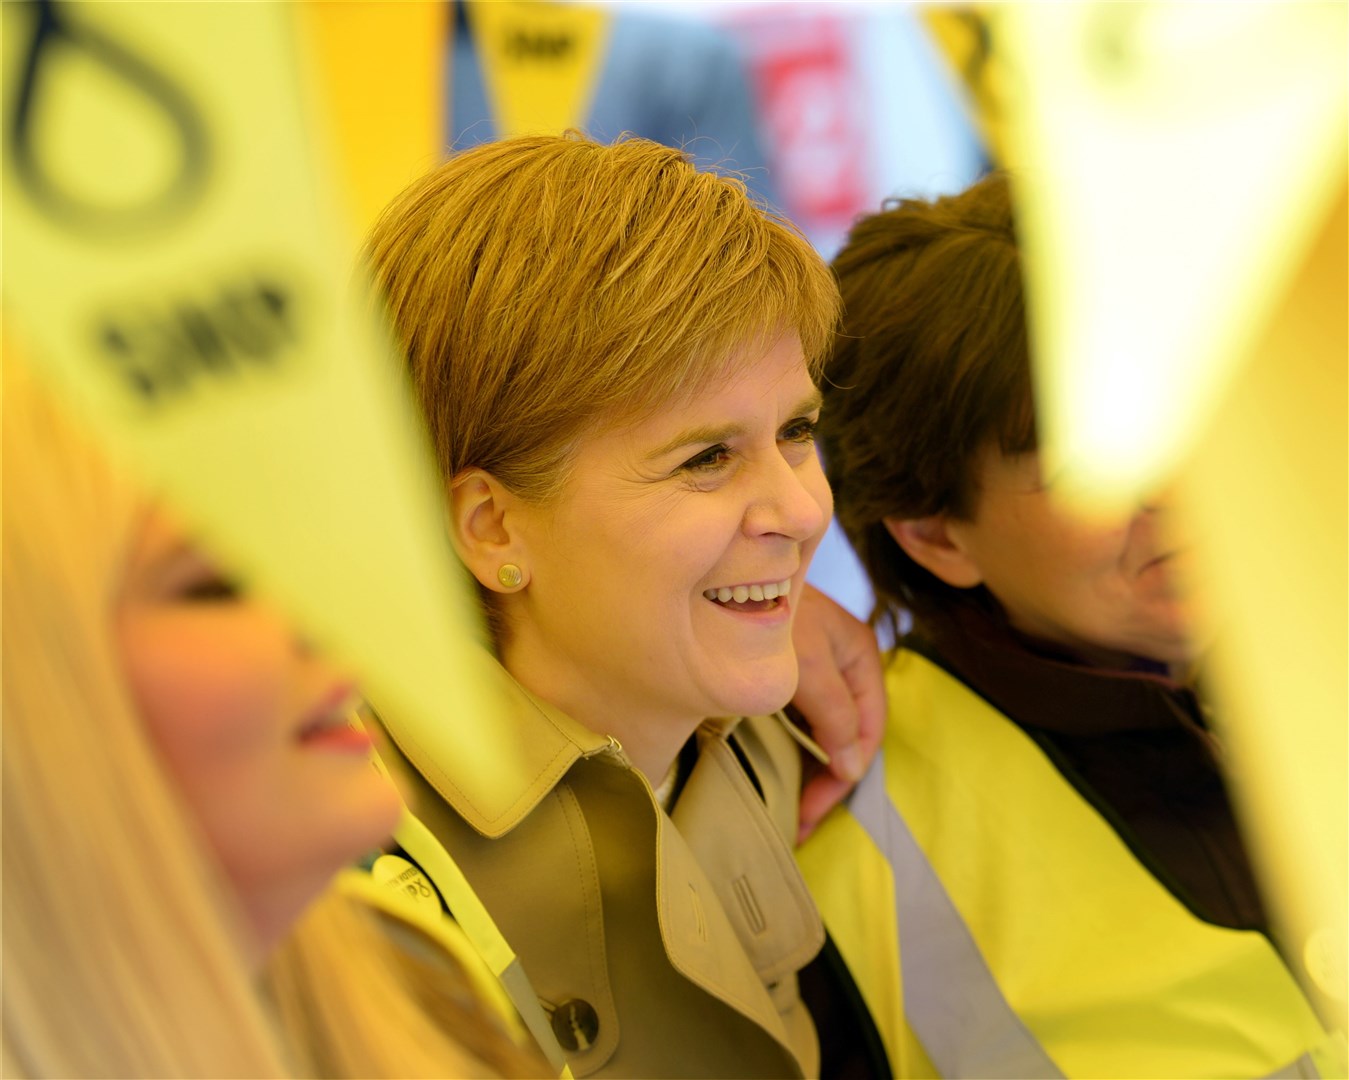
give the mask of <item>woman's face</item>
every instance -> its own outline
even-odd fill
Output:
[[[1089,660],[1109,665],[1137,656],[1167,663],[1181,663],[1193,658],[1189,614],[1174,577],[1177,550],[1163,533],[1158,508],[1141,508],[1131,516],[1091,522],[1065,512],[1042,482],[1037,453],[1008,456],[989,451],[980,465],[978,501],[973,521],[948,521],[948,532],[977,567],[983,583],[1005,608],[1012,624],[1029,635],[1068,646]]]
[[[798,675],[790,628],[807,567],[832,513],[832,499],[812,443],[820,401],[795,334],[786,334],[770,347],[735,357],[725,378],[685,402],[587,436],[578,448],[562,494],[544,507],[526,506],[514,523],[526,539],[527,588],[509,598],[506,664],[526,685],[595,730],[618,730],[617,718],[684,724],[708,717],[762,714],[783,707],[794,691]],[[744,599],[779,590],[791,590],[775,599]]]
[[[340,867],[371,849],[390,834],[402,810],[397,792],[371,764],[369,737],[345,723],[354,702],[354,685],[304,647],[278,613],[234,589],[160,511],[150,513],[133,545],[117,618],[118,641],[129,684],[156,748],[241,899],[264,947],[275,940]]]

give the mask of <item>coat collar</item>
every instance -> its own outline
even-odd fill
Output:
[[[593,732],[527,691],[484,649],[478,649],[467,664],[479,677],[478,693],[469,699],[470,717],[456,710],[435,718],[418,716],[410,712],[381,717],[381,722],[400,751],[453,809],[480,834],[493,839],[507,834],[529,814],[577,760],[617,748],[614,740]]]
[[[959,604],[928,620],[902,644],[945,667],[1021,725],[1069,735],[1094,735],[1147,730],[1184,730],[1207,744],[1201,710],[1194,692],[1167,677],[1163,666],[1140,658],[1131,670],[1108,670],[1091,667],[1060,648],[1021,636],[1010,626],[1000,608],[992,601]]]
[[[381,723],[405,758],[474,830],[493,840],[510,832],[536,807],[578,760],[607,752],[621,751],[615,739],[594,732],[529,692],[485,649],[476,649],[467,664],[478,676],[478,694],[468,698],[471,721],[460,712],[434,718],[418,717],[411,711],[381,718]],[[699,732],[724,741],[740,722],[740,718],[711,718],[700,725]]]

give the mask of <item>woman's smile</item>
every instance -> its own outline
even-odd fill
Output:
[[[788,618],[789,610],[788,598],[792,583],[790,576],[779,581],[774,581],[726,586],[704,590],[703,597],[714,603],[723,610],[733,614],[762,616],[777,614],[783,619]]]

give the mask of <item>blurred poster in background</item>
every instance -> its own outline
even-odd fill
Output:
[[[726,28],[740,46],[753,88],[769,173],[780,194],[782,210],[805,231],[826,258],[833,257],[857,216],[879,210],[884,199],[895,197],[931,197],[964,189],[986,170],[987,159],[958,87],[915,8],[903,5],[812,4],[775,3],[698,5],[697,9]]]
[[[853,218],[871,206],[874,181],[872,100],[865,87],[861,66],[855,62],[852,33],[854,18],[823,8],[776,5],[731,13],[726,24],[736,34],[747,59],[761,125],[784,210],[823,248],[836,247],[835,238],[846,229]]]
[[[988,160],[966,105],[964,92],[929,31],[921,8],[894,4],[701,2],[528,3],[523,0],[455,0],[448,52],[446,146],[455,150],[511,134],[577,128],[602,141],[628,133],[686,149],[701,166],[740,172],[754,191],[788,215],[810,235],[826,258],[832,256],[855,217],[894,195],[933,195],[961,190],[984,172]]]

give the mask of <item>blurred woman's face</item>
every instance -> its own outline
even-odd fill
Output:
[[[527,507],[516,523],[527,540],[529,582],[524,591],[509,598],[509,637],[502,659],[527,685],[597,731],[613,716],[681,724],[709,717],[763,714],[784,706],[798,681],[790,629],[805,573],[832,513],[832,499],[813,446],[820,401],[795,334],[788,333],[771,346],[733,357],[725,377],[693,397],[645,417],[599,431],[581,441],[562,494],[544,507]]]
[[[980,463],[978,504],[972,521],[949,520],[947,530],[978,570],[983,583],[1004,607],[1012,624],[1029,635],[1070,647],[1087,659],[1110,667],[1138,656],[1166,663],[1181,663],[1194,658],[1190,614],[1174,577],[1179,550],[1166,534],[1158,507],[1139,508],[1133,515],[1087,521],[1062,508],[1042,481],[1038,453],[1006,456],[990,450]]]
[[[340,867],[376,846],[392,832],[402,809],[397,792],[371,763],[369,736],[346,723],[354,702],[354,685],[302,646],[284,619],[260,602],[238,592],[160,512],[152,512],[134,542],[117,620],[118,640],[129,683],[155,746],[241,899],[264,946],[275,940]]]

